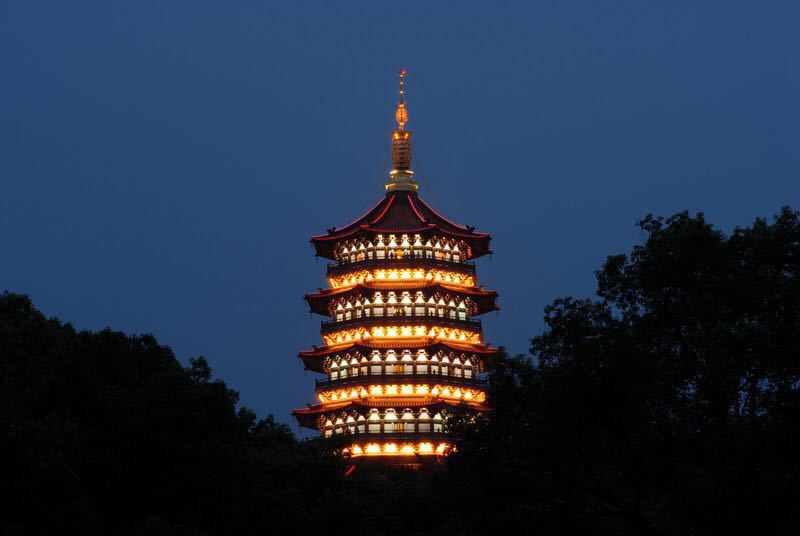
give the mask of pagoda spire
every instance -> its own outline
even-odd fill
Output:
[[[390,178],[386,185],[387,192],[400,190],[415,191],[419,188],[413,177],[414,173],[411,169],[411,132],[404,129],[409,117],[405,101],[405,81],[406,71],[402,68],[399,72],[399,98],[394,117],[399,127],[392,134],[392,169],[389,174]]]

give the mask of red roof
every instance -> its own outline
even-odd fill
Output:
[[[333,258],[333,247],[338,241],[352,237],[361,232],[373,234],[386,233],[421,233],[438,234],[466,241],[471,247],[471,259],[491,252],[489,245],[490,235],[474,232],[473,228],[452,222],[438,213],[420,198],[416,192],[406,191],[394,191],[389,193],[377,204],[365,214],[344,227],[331,229],[328,234],[312,237],[311,241],[318,255],[328,258]]]

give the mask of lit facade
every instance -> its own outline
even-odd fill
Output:
[[[346,453],[354,459],[374,456],[414,463],[419,457],[445,455],[451,447],[444,429],[444,418],[456,406],[463,405],[473,412],[487,412],[485,381],[479,376],[493,364],[498,351],[484,343],[479,315],[497,309],[497,293],[478,285],[474,259],[490,253],[490,236],[444,218],[421,199],[411,166],[411,132],[405,129],[408,117],[404,96],[404,74],[401,70],[400,99],[395,115],[398,127],[392,134],[392,168],[386,186],[386,196],[364,215],[348,225],[310,239],[318,256],[332,260],[327,269],[328,288],[305,296],[311,311],[328,318],[321,325],[322,346],[298,354],[306,369],[325,375],[325,379],[316,380],[316,403],[293,412],[299,423],[328,437],[345,433],[352,441]]]

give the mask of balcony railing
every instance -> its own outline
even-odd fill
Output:
[[[486,388],[486,380],[478,378],[468,378],[449,375],[433,374],[389,374],[377,375],[366,374],[350,376],[333,380],[316,380],[315,384],[317,390],[321,390],[350,387],[350,386],[371,384],[376,385],[382,385],[395,383],[404,384],[420,383],[450,385],[454,386],[465,387]]]
[[[443,432],[388,432],[384,431],[378,432],[358,432],[357,430],[353,432],[346,431],[338,434],[334,432],[332,435],[334,437],[344,435],[349,435],[350,437],[359,436],[359,438],[367,438],[370,440],[385,442],[391,439],[397,442],[418,442],[429,441],[435,443],[448,440],[448,435]],[[328,429],[332,431],[335,429]]]
[[[327,269],[328,275],[338,275],[358,269],[381,268],[414,268],[421,267],[438,268],[446,270],[452,270],[465,273],[471,275],[475,274],[475,263],[470,261],[463,262],[449,261],[430,258],[407,256],[400,259],[368,259],[360,261],[356,261],[340,263],[329,263]]]
[[[434,315],[397,315],[393,316],[363,316],[340,321],[334,320],[321,321],[321,329],[322,333],[327,333],[356,326],[391,325],[400,325],[422,323],[438,326],[443,326],[476,331],[480,331],[482,326],[481,320],[464,320],[456,319]]]

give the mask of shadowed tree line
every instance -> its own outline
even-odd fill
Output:
[[[507,358],[489,377],[490,396],[497,409],[489,419],[469,419],[458,413],[447,422],[458,448],[445,462],[419,472],[370,472],[359,469],[345,477],[348,462],[328,453],[343,441],[298,441],[286,426],[237,406],[238,394],[213,377],[205,359],[196,358],[185,368],[151,336],[130,336],[113,331],[86,332],[42,315],[24,295],[0,295],[0,463],[3,491],[2,534],[123,534],[140,535],[261,534],[287,531],[362,534],[501,534],[506,533],[573,534],[579,531],[606,535],[800,534],[800,214],[785,208],[772,221],[759,220],[726,236],[699,216],[680,213],[666,219],[649,216],[639,222],[644,241],[627,255],[610,256],[597,273],[597,299],[558,298],[545,311],[546,330],[532,340],[530,355]]]

